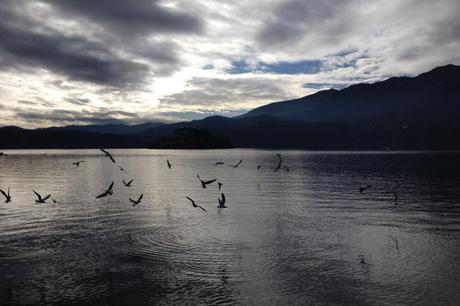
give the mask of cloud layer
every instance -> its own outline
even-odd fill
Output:
[[[272,0],[218,2],[209,0],[197,1],[158,0],[112,1],[70,0],[2,0],[0,7],[0,124],[33,127],[119,121],[135,123],[155,119],[178,120],[200,118],[210,114],[235,115],[265,103],[303,96],[328,87],[342,88],[357,82],[373,82],[395,75],[413,75],[447,63],[460,64],[460,3],[456,0],[429,1],[425,0],[375,1],[353,0]]]

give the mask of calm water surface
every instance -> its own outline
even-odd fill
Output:
[[[0,203],[0,305],[77,304],[120,305],[178,304],[306,305],[310,304],[329,305],[349,304],[358,305],[459,305],[460,298],[460,153],[374,153],[281,151],[289,171],[274,172],[277,152],[253,150],[170,151],[142,150],[111,150],[117,161],[128,173],[122,172],[97,150],[5,151],[11,155],[0,160],[0,188],[6,190],[10,185],[13,203]],[[220,212],[217,208],[219,192],[215,183],[202,190],[196,174],[205,179],[219,178],[229,206]],[[61,203],[36,204],[32,188],[43,194],[51,193]],[[113,196],[95,199],[113,180],[115,184]],[[245,161],[237,168],[214,165],[217,160],[234,165],[241,157]],[[128,197],[136,198],[144,192],[144,202],[134,208],[130,203]],[[192,207],[185,196],[189,196],[206,209],[207,213]],[[369,184],[373,186],[364,194],[359,194],[358,187]],[[121,180],[135,178],[131,188],[124,187]],[[398,190],[398,204],[394,204],[392,190]],[[72,166],[72,161],[87,160],[80,167]],[[173,164],[172,170],[166,167],[166,158]]]

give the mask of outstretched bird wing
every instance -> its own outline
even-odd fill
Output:
[[[208,211],[201,206],[199,205],[196,206],[201,209],[206,212]]]
[[[4,191],[0,189],[0,192],[6,197],[4,198],[8,198],[8,196]]]
[[[33,190],[33,191],[36,195],[38,198],[38,200],[42,201],[40,200],[42,200],[41,195],[37,193],[37,192]]]
[[[50,193],[49,195],[48,195],[41,200],[45,201],[52,196],[51,195]]]
[[[212,179],[214,180],[209,180],[204,182],[205,186],[206,185],[210,184],[216,181],[218,179]]]
[[[112,190],[114,183],[113,181],[109,186],[109,189],[108,187],[107,192],[112,191]]]
[[[97,197],[96,195],[96,199],[99,198],[101,198],[107,196],[107,194],[109,193],[105,192],[101,194],[100,193]]]
[[[102,148],[99,149],[106,154],[106,156],[110,158],[113,163],[117,163],[116,162],[111,154],[107,151]]]
[[[187,196],[186,197],[187,199],[193,203],[191,204],[195,204],[194,200]]]
[[[138,199],[137,201],[140,202],[142,199],[143,198],[143,194],[141,194]]]

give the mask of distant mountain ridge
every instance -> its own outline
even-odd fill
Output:
[[[297,99],[268,104],[257,108],[239,117],[244,118],[260,116],[272,116],[280,119],[311,122],[348,122],[371,121],[416,122],[460,122],[460,66],[446,65],[414,77],[393,77],[383,81],[372,84],[355,84],[341,90],[330,89]]]
[[[131,126],[122,124],[56,127],[32,130],[10,127],[0,128],[1,148],[90,148],[102,146],[107,147],[176,147],[193,147],[193,143],[183,141],[188,135],[177,134],[178,129],[188,129],[190,135],[207,135],[202,130],[209,130],[209,140],[226,139],[225,147],[286,148],[317,149],[380,149],[443,150],[460,149],[460,66],[447,65],[413,77],[395,77],[372,84],[356,84],[341,90],[330,89],[297,99],[273,103],[262,106],[236,117],[211,116],[204,119],[166,124],[159,122],[154,122]],[[213,143],[220,141],[208,141],[206,147]]]

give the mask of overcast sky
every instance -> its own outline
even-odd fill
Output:
[[[40,1],[0,0],[0,125],[17,125],[25,127],[38,127],[55,125],[103,123],[121,121],[137,123],[159,119],[172,121],[196,119],[212,115],[234,116],[266,103],[299,97],[327,88],[342,88],[357,82],[373,82],[393,76],[417,74],[445,64],[460,64],[460,1],[456,0],[282,0],[195,1],[109,0],[105,1],[83,0],[46,0]]]

